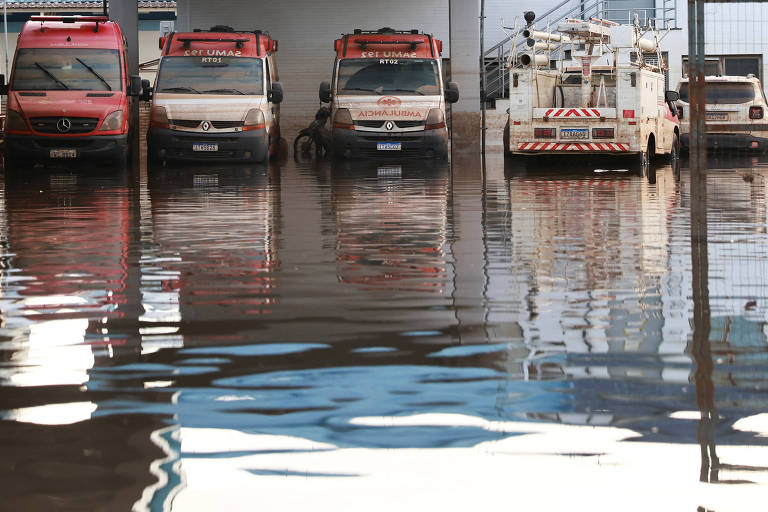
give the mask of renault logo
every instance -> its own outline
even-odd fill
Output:
[[[58,131],[61,133],[65,133],[69,132],[72,126],[72,123],[70,119],[66,118],[60,118],[57,122],[56,126]]]
[[[385,128],[390,131],[393,129],[394,125],[392,121],[387,121],[385,125]]]
[[[210,128],[210,124],[208,121],[204,121],[202,124],[202,128],[204,131],[208,131]]]

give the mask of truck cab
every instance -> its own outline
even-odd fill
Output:
[[[127,46],[119,25],[101,16],[32,16],[20,32],[7,91],[6,152],[6,167],[22,160],[46,161],[55,160],[67,161],[94,158],[125,160],[131,148],[129,133],[132,129],[129,112],[132,99],[141,92],[141,77],[128,75]]]
[[[160,39],[161,56],[153,92],[149,131],[147,135],[148,157],[153,161],[182,160],[192,161],[215,160],[264,162],[277,153],[280,138],[279,117],[283,93],[279,79],[275,54],[278,48],[278,42],[262,31],[237,31],[225,26],[214,26],[208,31],[197,30],[193,32],[173,33]]]
[[[442,42],[417,30],[397,31],[390,28],[383,28],[376,31],[365,31],[357,29],[335,41],[334,48],[336,53],[332,81],[321,83],[319,92],[320,100],[331,104],[331,128],[332,150],[335,156],[347,158],[394,156],[448,158],[448,131],[446,123],[446,104],[458,101],[458,87],[452,82],[445,85],[441,60]]]

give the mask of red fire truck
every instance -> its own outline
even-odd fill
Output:
[[[140,76],[129,76],[125,40],[118,24],[100,16],[33,16],[23,27],[19,37],[7,93],[8,101],[6,132],[6,167],[18,160],[53,160],[97,157],[123,160],[129,155],[130,103],[141,91]]]
[[[332,81],[321,83],[319,94],[321,101],[331,103],[332,117],[332,148],[335,155],[347,158],[393,156],[447,157],[448,135],[446,124],[446,103],[458,101],[458,88],[453,81],[444,86],[441,60],[442,42],[417,30],[397,31],[390,28],[383,28],[376,31],[363,31],[359,29],[336,40],[334,47],[336,54]]]

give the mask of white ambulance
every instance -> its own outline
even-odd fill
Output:
[[[679,151],[680,130],[676,112],[677,91],[665,91],[664,70],[657,39],[642,38],[638,27],[594,19],[587,21],[569,19],[557,26],[557,33],[536,31],[533,27],[521,31],[532,51],[513,55],[510,60],[510,97],[509,118],[505,133],[505,150],[514,155],[579,155],[592,154],[615,155],[635,155],[644,170],[649,159],[665,153],[676,159]]]
[[[709,150],[747,150],[764,151],[768,150],[768,124],[765,119],[768,108],[760,80],[753,75],[747,76],[705,76],[706,107],[705,113],[707,125],[706,145]],[[678,109],[682,132],[681,139],[682,149],[687,150],[689,146],[690,120],[690,102],[689,79],[684,76],[678,87],[680,98]]]
[[[155,161],[178,160],[224,160],[264,162],[277,153],[280,138],[279,119],[279,105],[283,98],[283,92],[278,76],[275,54],[278,44],[270,36],[259,31],[240,32],[224,26],[215,26],[209,31],[174,33],[160,39],[162,52],[153,93],[150,124],[147,136],[148,157]]]
[[[332,150],[334,155],[347,158],[397,156],[446,158],[448,150],[448,131],[446,123],[446,103],[458,101],[458,87],[452,82],[444,86],[441,57],[442,42],[417,30],[397,31],[390,28],[383,28],[376,31],[363,31],[359,29],[336,40],[334,46],[336,53],[332,81],[321,83],[319,94],[321,101],[331,103],[332,117]]]

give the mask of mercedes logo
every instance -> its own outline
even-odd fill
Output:
[[[65,133],[69,132],[72,126],[72,123],[70,119],[66,118],[60,118],[57,122],[56,126],[58,131],[61,133]]]
[[[393,129],[394,125],[392,121],[387,121],[387,122],[385,125],[386,129],[391,131]]]
[[[210,124],[208,121],[204,121],[202,124],[202,128],[204,131],[208,131],[210,128]]]

